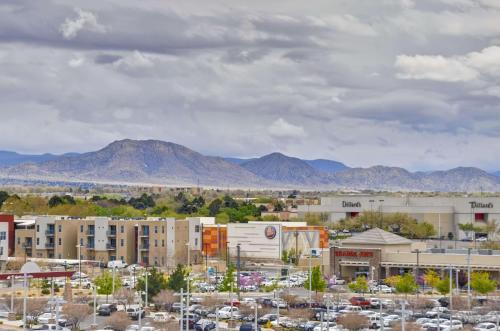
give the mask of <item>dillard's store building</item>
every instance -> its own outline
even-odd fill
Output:
[[[489,220],[496,220],[500,222],[500,197],[412,197],[408,195],[397,197],[362,195],[323,197],[319,205],[298,205],[299,216],[309,213],[323,213],[328,215],[329,221],[333,223],[343,219],[353,218],[365,211],[377,212],[382,215],[397,213],[407,214],[420,222],[424,221],[433,225],[436,231],[436,236],[447,237],[460,240],[468,238],[469,234],[459,230],[459,224],[473,223],[477,227],[484,226]],[[487,236],[485,232],[478,236]]]
[[[418,270],[421,275],[427,269],[433,269],[444,274],[452,266],[456,272],[466,273],[470,264],[471,271],[488,271],[494,279],[500,280],[500,251],[482,250],[470,250],[470,256],[468,250],[456,250],[434,249],[427,250],[425,243],[413,241],[380,229],[375,228],[342,241],[342,245],[330,247],[330,273],[341,279],[351,280],[360,275],[365,275],[370,279],[379,280],[390,276]]]

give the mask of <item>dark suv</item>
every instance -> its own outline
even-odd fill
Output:
[[[115,304],[104,304],[100,305],[97,311],[98,315],[103,316],[110,316],[113,312],[117,311],[117,308]]]

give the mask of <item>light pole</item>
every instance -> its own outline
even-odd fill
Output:
[[[469,311],[471,308],[471,284],[470,286],[471,278],[471,248],[468,248],[467,265],[467,288],[468,306]]]
[[[115,289],[115,278],[116,266],[113,265],[112,272],[112,289],[113,303],[115,300],[115,295],[114,297]]]
[[[147,308],[149,307],[148,300],[148,270],[146,265],[145,270],[145,307]]]
[[[183,331],[184,315],[184,304],[183,299],[184,301],[183,295],[184,297],[184,291],[182,287],[181,286],[180,293],[180,327],[180,331]]]
[[[450,319],[451,319],[453,307],[453,301],[452,303],[453,295],[452,289],[453,281],[453,269],[451,265],[449,267],[449,291],[450,295],[449,299],[450,315]]]
[[[254,330],[257,331],[258,331],[258,305],[256,301],[254,307],[255,307],[254,326]],[[278,322],[277,326],[279,327],[279,319]],[[497,324],[498,326],[498,323]]]
[[[96,298],[97,287],[95,284],[93,287],[93,326],[95,327],[97,326],[96,319],[96,308],[97,304],[96,303],[97,299]]]
[[[311,309],[312,307],[312,250],[310,247],[309,256],[309,305]]]
[[[188,242],[186,243],[187,253],[187,264],[188,268],[187,283],[187,292],[186,307],[186,311],[188,312],[190,304],[190,243]],[[186,326],[185,330],[188,331],[189,331],[189,324],[186,318]]]
[[[384,200],[382,199],[379,200],[380,205],[379,207],[380,215],[379,228],[383,229],[383,213],[382,209]]]
[[[83,245],[80,244],[76,245],[76,246],[78,250],[79,266],[79,287],[81,290],[81,250],[82,246]]]

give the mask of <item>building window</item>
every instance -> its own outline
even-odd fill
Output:
[[[124,245],[124,239],[121,239],[120,242],[120,246],[123,247]]]
[[[59,224],[58,227],[58,232],[61,233],[62,231],[62,225]]]
[[[125,256],[121,256],[120,258],[122,262],[125,262],[124,257]]]
[[[198,246],[198,238],[195,238],[195,246]]]
[[[163,235],[165,228],[164,230],[164,226],[162,226],[162,233]]]
[[[62,254],[58,254],[58,258],[61,259],[62,259]]]
[[[154,228],[154,233],[157,234],[158,232],[158,228],[156,225]]]
[[[0,232],[0,240],[6,240],[6,233],[7,232],[4,231]]]
[[[110,260],[113,261],[117,260],[116,259],[116,256],[110,256]]]
[[[40,228],[40,227],[38,224],[36,227],[36,232],[39,232]]]
[[[36,238],[36,242],[38,246],[40,243],[40,242],[39,238]]]
[[[83,238],[80,238],[80,246],[83,246]]]
[[[124,227],[122,224],[120,227],[120,232],[123,233],[124,233]]]
[[[0,255],[3,255],[4,249],[3,251],[3,246],[0,246]]]
[[[164,245],[165,243],[164,239],[163,241],[162,239],[162,247],[166,246]]]
[[[20,245],[20,237],[18,237],[17,240],[17,244]]]
[[[195,225],[195,233],[199,233],[200,231],[200,226],[199,225]]]
[[[158,240],[155,240],[155,247],[158,247]]]
[[[83,233],[84,231],[84,225],[80,225],[80,232]]]
[[[62,238],[58,238],[58,245],[61,246],[62,244]]]

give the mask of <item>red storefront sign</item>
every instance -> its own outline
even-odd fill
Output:
[[[366,258],[372,258],[374,255],[375,254],[371,251],[355,251],[341,250],[343,251],[336,250],[335,252],[335,256],[338,257],[347,257]]]

